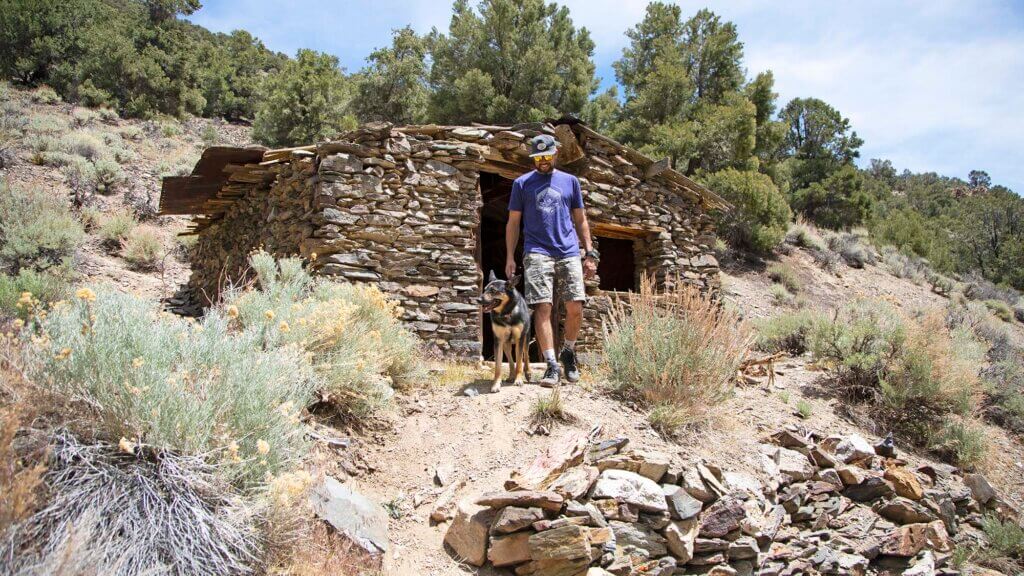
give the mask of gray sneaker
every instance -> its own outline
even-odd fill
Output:
[[[542,378],[539,383],[542,387],[555,387],[559,382],[560,378],[559,367],[557,363],[549,363]]]
[[[565,373],[565,376],[568,382],[573,383],[577,382],[580,378],[580,373],[577,364],[576,355],[574,351],[569,349],[563,349],[560,355],[560,360]]]

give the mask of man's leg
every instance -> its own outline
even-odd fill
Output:
[[[558,363],[554,348],[551,322],[552,306],[552,292],[555,274],[555,260],[545,255],[531,253],[524,258],[526,293],[526,297],[528,302],[534,310],[533,325],[539,347],[543,354],[547,367],[540,381],[540,385],[551,386],[557,384],[559,377]]]
[[[576,359],[575,346],[582,323],[582,317],[583,303],[586,299],[583,278],[582,265],[579,258],[569,258],[561,260],[556,263],[556,275],[562,297],[566,307],[566,316],[563,349],[559,355],[567,381],[574,382],[579,380],[580,375]]]

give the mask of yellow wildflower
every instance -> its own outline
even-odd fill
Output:
[[[266,310],[264,313],[265,317],[269,320],[273,320],[275,317],[275,312],[272,310]]]
[[[269,453],[270,447],[269,443],[262,439],[257,440],[257,450],[261,455],[265,455]]]
[[[132,360],[132,367],[135,368],[139,368],[143,366],[145,362],[143,358],[141,357],[137,357]]]
[[[13,323],[14,328],[20,330],[24,325],[25,324],[23,320],[19,318],[20,319],[16,319]]]
[[[95,301],[96,297],[95,293],[90,289],[86,287],[82,287],[77,290],[75,294],[77,298],[89,302]]]
[[[66,359],[67,357],[71,355],[72,349],[65,347],[59,353],[54,356],[54,359],[62,361]]]
[[[290,331],[290,327],[289,324],[285,321],[281,321],[279,325],[279,330],[284,333],[288,333]]]
[[[237,318],[239,314],[239,310],[238,310],[237,306],[232,304],[227,307],[226,312],[229,318]]]
[[[318,255],[316,252],[312,252],[310,255],[310,261],[316,261],[318,257]]]
[[[119,448],[126,453],[133,454],[137,445],[133,442],[124,437],[122,437],[119,442]]]

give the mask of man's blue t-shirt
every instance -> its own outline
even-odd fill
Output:
[[[557,170],[545,174],[535,170],[521,176],[514,181],[508,210],[522,212],[524,232],[524,252],[544,254],[557,259],[579,256],[579,245],[571,214],[572,209],[583,208],[583,203],[580,184],[576,176]]]

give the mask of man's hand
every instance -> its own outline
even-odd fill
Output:
[[[597,269],[597,263],[593,258],[588,258],[583,261],[583,266],[584,278],[589,279],[594,277],[596,273]]]
[[[511,279],[515,275],[516,269],[516,264],[514,260],[507,260],[505,267],[505,274],[506,280]]]

